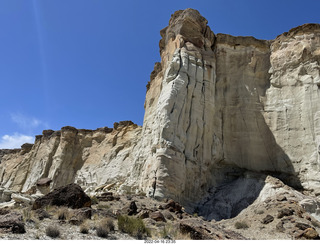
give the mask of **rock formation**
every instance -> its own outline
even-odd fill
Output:
[[[207,25],[207,21],[196,11],[188,9],[173,14],[167,27],[161,31],[160,51],[162,60],[155,68],[148,86],[145,104],[145,116],[142,131],[142,139],[138,144],[136,167],[141,173],[139,188],[149,193],[152,180],[157,177],[156,196],[161,197],[169,196],[183,203],[196,203],[207,193],[225,182],[234,180],[246,171],[264,172],[278,177],[290,185],[310,190],[319,196],[319,162],[318,158],[319,82],[320,24],[308,24],[295,28],[271,41],[258,40],[252,37],[235,37],[224,34],[214,35]]]
[[[64,127],[59,131],[44,131],[42,136],[37,136],[34,146],[26,145],[20,150],[0,150],[0,187],[16,191],[36,193],[36,182],[43,177],[51,179],[51,189],[76,182],[89,192],[106,189],[120,192],[142,192],[151,197],[160,198],[171,198],[193,210],[209,196],[220,199],[219,191],[227,184],[242,184],[248,193],[254,184],[254,191],[244,203],[241,198],[244,207],[252,203],[266,184],[263,180],[256,184],[255,174],[270,175],[277,177],[290,186],[307,190],[316,196],[320,195],[320,77],[319,73],[320,49],[320,24],[306,24],[295,28],[279,36],[274,40],[259,40],[252,37],[237,37],[225,34],[214,34],[203,17],[195,10],[188,9],[174,12],[167,27],[160,32],[162,38],[159,43],[161,59],[161,63],[156,63],[147,86],[144,121],[142,128],[130,122],[115,123],[114,129],[104,128],[93,130],[78,130],[72,127]],[[233,216],[241,211],[240,207],[225,214]],[[204,209],[216,209],[215,203]],[[211,218],[218,217],[210,213]]]

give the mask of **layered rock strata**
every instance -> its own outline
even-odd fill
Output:
[[[145,105],[145,114],[142,128],[132,124],[120,123],[115,125],[113,129],[101,129],[93,131],[64,127],[60,132],[44,131],[43,135],[38,137],[31,150],[27,145],[23,151],[0,152],[0,181],[2,187],[24,192],[32,189],[40,178],[52,178],[51,188],[76,182],[90,191],[106,189],[130,192],[145,192],[149,197],[162,198],[171,198],[193,208],[207,196],[217,191],[222,185],[232,182],[241,182],[247,186],[251,185],[248,172],[268,174],[278,177],[291,186],[303,188],[312,192],[316,195],[320,195],[320,164],[319,160],[320,144],[320,99],[319,94],[320,24],[307,24],[295,28],[271,41],[259,40],[252,37],[236,37],[225,34],[214,34],[203,17],[196,10],[186,9],[174,13],[169,22],[169,26],[161,30],[160,51],[161,63],[156,63],[148,84]],[[260,184],[257,188],[262,189],[264,183]]]
[[[135,165],[137,172],[133,176],[141,175],[138,187],[153,197],[170,197],[185,203],[194,203],[221,184],[241,177],[245,171],[262,172],[276,176],[293,186],[314,191],[315,195],[320,195],[319,178],[318,143],[319,97],[319,80],[320,24],[308,24],[295,28],[271,41],[259,40],[252,37],[236,37],[224,34],[215,35],[207,25],[207,21],[195,10],[188,9],[174,13],[169,22],[169,26],[162,30],[160,44],[161,64],[156,64],[147,87],[144,122],[142,130],[142,140],[139,142]]]
[[[26,153],[23,149],[12,151],[2,157],[0,167],[0,178],[1,186],[16,191],[35,193],[38,180],[43,178],[47,178],[53,181],[49,184],[52,189],[72,183],[77,183],[89,191],[93,191],[97,186],[101,185],[115,183],[118,187],[126,179],[132,166],[132,152],[139,138],[141,128],[130,121],[123,121],[125,122],[115,123],[114,128],[100,128],[96,130],[83,130],[68,126],[63,128],[59,131],[45,130],[43,134],[36,137],[35,143],[30,151]]]

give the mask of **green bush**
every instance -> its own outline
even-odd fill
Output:
[[[119,216],[118,217],[118,226],[119,230],[125,233],[127,233],[136,238],[141,239],[145,236],[150,236],[150,230],[146,228],[143,221],[139,218],[126,216],[121,215]]]

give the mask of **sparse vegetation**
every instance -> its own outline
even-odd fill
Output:
[[[112,220],[108,218],[105,218],[99,222],[98,226],[96,226],[96,230],[97,236],[104,238],[107,238],[109,234],[110,231],[114,231],[114,225]]]
[[[67,220],[69,217],[69,212],[68,208],[62,207],[64,208],[60,208],[58,212],[58,219],[61,220]]]
[[[84,234],[88,234],[89,232],[89,227],[87,223],[84,223],[80,225],[80,233]]]
[[[97,209],[109,209],[110,207],[111,206],[107,204],[103,204],[99,203],[97,207]]]
[[[118,226],[119,230],[125,233],[127,233],[134,237],[141,239],[145,236],[150,236],[150,230],[145,227],[144,222],[140,219],[135,217],[131,217],[124,215],[119,215],[118,218]]]
[[[24,221],[28,221],[31,220],[31,210],[26,208],[24,208],[23,211],[23,217]]]
[[[58,228],[59,227],[53,226],[48,226],[46,229],[46,235],[52,238],[56,238],[60,236],[60,232]]]
[[[91,199],[91,204],[94,205],[98,204],[99,202],[99,201],[96,196],[92,196]]]
[[[255,213],[260,215],[263,214],[264,214],[264,210],[256,210]]]
[[[235,226],[236,229],[245,229],[249,228],[248,224],[244,221],[239,221],[237,222],[236,222],[234,226]]]

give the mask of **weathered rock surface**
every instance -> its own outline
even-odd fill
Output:
[[[2,228],[8,231],[10,231],[16,234],[23,233],[25,233],[25,230],[22,215],[18,213],[9,211],[7,212],[0,212],[0,229],[2,229]]]
[[[91,200],[89,196],[84,193],[84,192],[79,185],[73,183],[56,189],[44,196],[35,200],[32,207],[35,210],[49,205],[60,206],[68,206],[66,207],[77,209],[77,208],[90,207],[91,205]]]
[[[306,24],[295,28],[271,41],[259,40],[252,37],[236,37],[224,34],[214,34],[197,10],[188,9],[174,12],[168,26],[161,31],[160,49],[161,63],[156,63],[147,86],[144,121],[142,128],[129,121],[115,123],[113,129],[81,130],[68,126],[58,131],[47,130],[37,137],[34,146],[26,145],[20,150],[0,150],[0,183],[3,188],[23,192],[29,191],[42,178],[52,178],[51,189],[75,182],[89,193],[97,193],[106,191],[131,192],[143,192],[156,199],[169,198],[180,203],[189,211],[193,211],[198,207],[198,212],[210,219],[232,218],[252,204],[265,201],[271,192],[278,194],[277,204],[288,202],[288,196],[284,194],[287,185],[306,190],[314,196],[320,196],[320,73],[320,24]],[[320,215],[318,199],[293,192],[303,207],[315,217]],[[281,229],[283,218],[291,216],[283,216],[280,221],[273,221],[265,226],[276,225]],[[266,175],[271,175],[285,182],[278,181]]]
[[[115,129],[105,127],[94,130],[83,130],[68,126],[63,128],[59,131],[45,130],[42,135],[37,136],[34,145],[30,151],[22,154],[22,150],[9,150],[9,152],[1,156],[0,173],[0,184],[5,188],[20,192],[26,192],[37,185],[39,191],[46,194],[52,189],[72,183],[76,183],[89,192],[93,192],[97,186],[113,184],[114,189],[118,187],[124,182],[132,167],[132,151],[139,138],[141,128],[129,121],[115,123]]]

